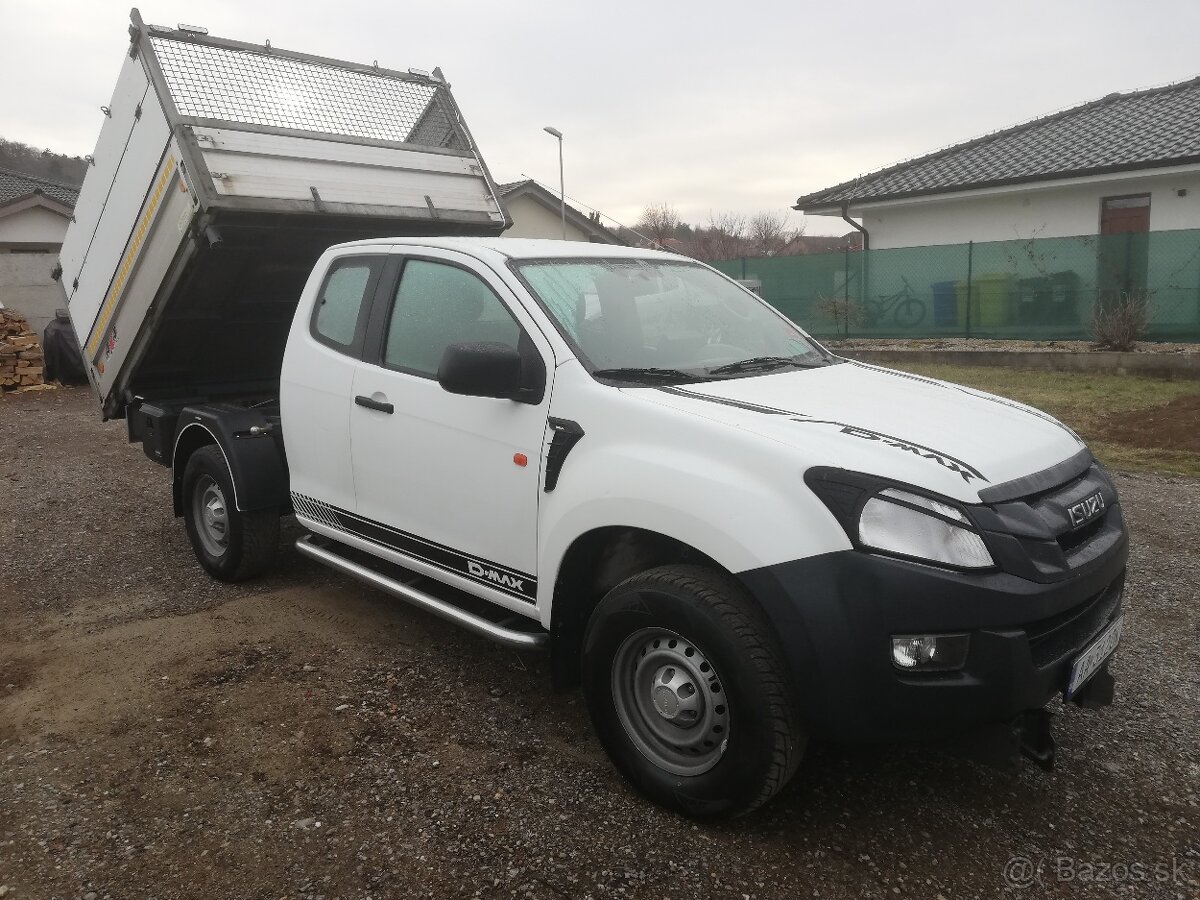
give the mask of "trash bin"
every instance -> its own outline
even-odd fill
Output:
[[[934,326],[955,326],[958,321],[958,310],[956,286],[959,282],[953,281],[944,281],[931,284],[931,289],[933,297]]]
[[[969,316],[967,308],[967,285],[965,281],[959,282],[956,291],[957,307],[959,323],[964,326],[969,322],[972,329],[1010,325],[1014,320],[1014,306],[1018,280],[1009,273],[976,275],[972,283]]]
[[[1048,321],[1051,296],[1051,286],[1049,277],[1035,277],[1018,280],[1017,322],[1024,325],[1029,324],[1039,324]]]
[[[1049,279],[1049,298],[1047,322],[1053,324],[1075,324],[1079,322],[1076,300],[1080,290],[1080,276],[1075,271],[1064,271],[1050,274]]]

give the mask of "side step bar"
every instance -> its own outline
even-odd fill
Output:
[[[475,633],[503,645],[520,649],[540,649],[547,645],[549,634],[539,631],[524,631],[503,626],[366,567],[316,543],[309,534],[296,540],[296,549],[303,554],[325,565]]]

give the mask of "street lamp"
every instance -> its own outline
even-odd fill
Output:
[[[562,226],[562,238],[565,242],[567,238],[565,212],[565,188],[563,164],[563,134],[557,129],[551,126],[545,126],[544,131],[557,139],[559,146],[560,180],[560,211]]]

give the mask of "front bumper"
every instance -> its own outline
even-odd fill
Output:
[[[812,736],[845,741],[940,739],[983,725],[1007,721],[1028,710],[1038,709],[1064,690],[1072,660],[1120,613],[1128,548],[1127,536],[1120,524],[1120,538],[1078,575],[1044,584],[1002,571],[982,574],[961,573],[853,550],[841,551],[741,573],[739,577],[757,599],[781,636],[802,704],[802,713]],[[891,664],[891,635],[968,631],[971,645],[962,671],[924,674],[900,671]]]

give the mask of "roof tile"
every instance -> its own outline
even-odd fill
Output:
[[[5,169],[0,169],[0,206],[39,192],[48,198],[71,207],[75,206],[79,193],[79,188]]]
[[[852,202],[956,191],[979,187],[1200,161],[1200,76],[1190,81],[1159,88],[1109,96],[911,160],[797,199],[796,208],[812,209]]]

